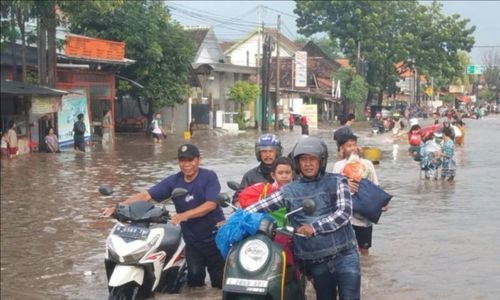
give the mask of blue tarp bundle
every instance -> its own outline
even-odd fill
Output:
[[[224,258],[226,258],[231,246],[248,236],[253,235],[256,233],[262,220],[266,215],[262,213],[250,213],[243,210],[239,209],[228,219],[218,231],[215,240],[218,248]]]

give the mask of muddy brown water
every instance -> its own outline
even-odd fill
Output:
[[[499,116],[491,116],[478,121],[467,119],[466,145],[456,151],[458,170],[455,182],[425,181],[419,179],[417,164],[408,157],[406,141],[396,142],[400,149],[395,148],[389,135],[370,136],[365,124],[359,123],[354,130],[361,136],[360,145],[380,147],[384,158],[376,168],[381,185],[394,196],[389,209],[374,228],[374,240],[370,256],[362,258],[362,299],[500,299],[500,126]],[[157,146],[140,134],[130,135],[119,135],[115,149],[104,149],[98,144],[85,154],[70,151],[55,155],[36,153],[1,162],[1,299],[106,299],[107,291],[103,260],[106,238],[112,225],[112,220],[97,218],[102,209],[133,193],[147,188],[164,177],[178,170],[175,159],[176,149],[182,140],[171,137]],[[216,171],[225,191],[225,182],[229,180],[239,181],[244,171],[256,165],[253,144],[258,133],[251,131],[234,135],[216,135],[212,131],[196,132],[192,142],[198,145],[203,153],[202,165]],[[208,288],[185,289],[181,295],[157,295],[155,299],[221,299],[221,291]],[[329,127],[324,126],[319,130],[310,133],[324,137],[330,148],[330,163],[334,162],[335,148]],[[294,132],[279,132],[287,154],[300,134],[298,126]],[[115,197],[102,197],[96,190],[103,183],[112,184],[116,190]],[[309,298],[314,299],[314,293],[309,289]]]

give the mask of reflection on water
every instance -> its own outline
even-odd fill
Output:
[[[498,206],[500,161],[497,151],[500,146],[500,118],[493,117],[477,121],[470,120],[467,125],[465,149],[457,149],[458,172],[456,182],[426,181],[419,180],[418,167],[406,154],[407,145],[403,139],[396,150],[389,135],[370,137],[367,131],[355,128],[361,137],[360,145],[381,147],[383,160],[376,168],[382,186],[395,196],[390,207],[374,230],[374,241],[370,256],[362,258],[362,299],[496,299],[500,289],[500,204]],[[92,151],[84,154],[67,152],[56,155],[34,154],[22,156],[15,160],[1,161],[1,297],[7,299],[105,299],[107,294],[105,272],[102,264],[106,237],[112,225],[111,220],[97,218],[102,208],[113,204],[131,194],[149,187],[154,183],[178,170],[175,158],[177,146],[183,141],[170,138],[162,144],[154,144],[140,135],[120,135],[115,149],[102,149],[100,145],[93,146]],[[239,181],[244,171],[256,165],[254,146],[257,132],[219,136],[205,132],[195,136],[192,142],[198,145],[202,153],[202,165],[215,170],[226,191],[225,182],[229,180]],[[220,299],[220,291],[209,288],[189,290],[178,296],[157,295],[156,299]],[[300,133],[296,131],[280,133],[286,154],[290,151]],[[329,129],[316,132],[327,140],[330,150],[330,164],[335,160],[335,148]],[[103,183],[113,184],[117,192],[111,197],[101,197],[96,190]]]

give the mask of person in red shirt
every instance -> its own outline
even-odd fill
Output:
[[[295,123],[293,114],[291,113],[290,113],[288,118],[289,124],[289,128],[290,132],[293,131],[294,127],[294,123]]]
[[[307,117],[304,115],[302,115],[300,119],[300,123],[302,131],[302,135],[309,135],[308,124]]]

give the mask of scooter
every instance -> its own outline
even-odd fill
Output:
[[[280,300],[287,299],[300,300],[305,298],[305,277],[294,262],[291,256],[291,240],[294,233],[294,228],[286,225],[289,216],[302,211],[309,215],[315,211],[315,203],[311,200],[304,200],[303,206],[285,215],[285,225],[281,228],[275,228],[274,222],[266,218],[262,219],[259,229],[255,235],[248,237],[233,245],[226,259],[223,282],[223,300],[260,299]],[[228,195],[225,199],[219,199],[219,204],[225,207],[229,206],[238,209],[231,203],[231,199]]]
[[[187,272],[187,267],[184,255],[185,244],[181,235],[181,228],[168,222],[170,218],[169,213],[165,206],[156,206],[149,202],[139,201],[126,206],[117,205],[113,216],[117,221],[107,239],[106,245],[105,262],[106,275],[108,280],[109,300],[127,299],[131,300],[149,298],[156,292],[165,293],[179,293],[186,280]],[[171,198],[184,196],[189,191],[179,188],[173,190]],[[101,186],[98,192],[109,197],[113,192],[109,186]]]

